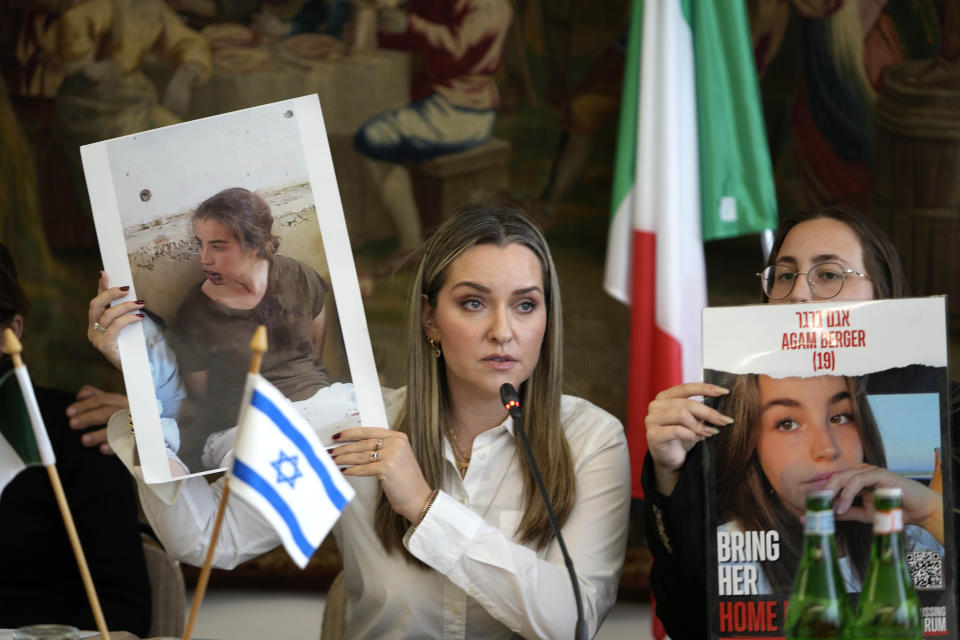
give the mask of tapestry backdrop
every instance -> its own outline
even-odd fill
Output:
[[[447,212],[466,202],[512,201],[526,208],[546,230],[561,271],[566,308],[568,389],[624,417],[628,312],[601,291],[611,179],[630,4],[627,0],[413,0],[402,5],[381,0],[0,0],[0,240],[11,249],[33,304],[25,336],[25,355],[37,382],[73,390],[86,383],[120,391],[120,376],[85,342],[87,301],[95,294],[99,258],[77,150],[79,145],[315,92],[320,97],[382,383],[401,385],[405,358],[401,322],[412,251]],[[957,4],[935,0],[751,0],[747,1],[780,213],[839,201],[868,210],[895,238],[916,294],[951,293],[951,327],[960,331],[960,190],[960,84]],[[712,242],[706,248],[710,303],[720,305],[760,301],[754,275],[762,261],[758,237]],[[623,582],[626,592],[643,592],[646,582],[641,527],[636,521]],[[233,573],[233,581],[286,573],[292,566],[269,556]],[[306,586],[330,580],[339,560],[334,552],[317,556],[315,573],[289,574]],[[326,339],[339,340],[335,325]]]

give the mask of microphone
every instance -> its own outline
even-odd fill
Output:
[[[567,550],[562,534],[536,462],[533,455],[523,424],[523,417],[518,393],[511,383],[504,383],[500,389],[500,397],[507,411],[513,419],[514,428],[519,435],[528,460],[531,466],[538,489],[546,508],[548,517],[561,551],[573,588],[577,610],[577,622],[574,636],[576,640],[587,640],[587,634],[580,589],[573,562]]]

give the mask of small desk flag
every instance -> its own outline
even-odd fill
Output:
[[[354,491],[328,454],[311,427],[292,404],[274,387],[258,374],[248,374],[247,386],[230,476],[230,489],[256,508],[279,534],[290,557],[302,569],[354,495]]]
[[[49,439],[44,427],[32,386],[25,365],[5,371],[0,376],[0,494],[9,482],[21,471],[31,465],[47,465],[56,463]],[[35,415],[37,421],[35,426],[31,420],[31,414]]]

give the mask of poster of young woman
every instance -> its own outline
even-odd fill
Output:
[[[228,467],[251,353],[248,347],[256,325],[267,326],[268,347],[259,372],[293,403],[324,439],[322,425],[341,422],[347,414],[366,424],[387,424],[349,240],[319,101],[314,95],[232,112],[85,146],[81,151],[105,271],[111,286],[129,285],[128,295],[114,304],[137,300],[146,318],[121,330],[118,342],[141,466],[147,483],[166,482],[181,474],[207,473]],[[338,319],[344,347],[327,334]]]
[[[709,440],[706,452],[707,542],[710,554],[712,638],[783,637],[787,603],[802,553],[806,493],[823,488],[834,489],[835,534],[841,574],[853,610],[871,559],[874,489],[899,486],[903,497],[903,537],[908,567],[920,601],[925,635],[956,638],[956,542],[951,445],[945,297],[877,301],[705,309],[703,316],[705,381],[725,387],[730,393],[708,403],[734,421]]]

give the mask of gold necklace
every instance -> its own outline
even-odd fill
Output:
[[[466,472],[470,464],[471,457],[464,454],[460,447],[457,439],[452,429],[448,429],[447,432],[450,438],[454,454],[456,467],[462,478],[465,477]]]

